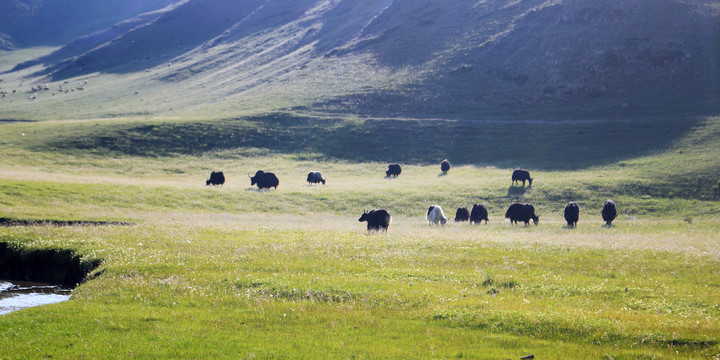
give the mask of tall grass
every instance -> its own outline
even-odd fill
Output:
[[[210,354],[215,357],[308,357],[340,356],[387,357],[469,357],[514,358],[529,354],[559,359],[574,351],[578,357],[625,356],[695,357],[712,355],[717,349],[717,270],[718,254],[705,252],[715,240],[708,230],[717,228],[717,221],[690,228],[681,223],[656,224],[661,230],[636,229],[626,224],[609,230],[596,225],[567,230],[559,225],[515,229],[495,222],[488,226],[449,226],[445,229],[429,229],[420,218],[397,218],[387,236],[367,236],[355,219],[293,216],[288,219],[259,216],[185,218],[129,227],[3,229],[3,239],[27,245],[68,244],[105,259],[102,275],[75,290],[71,302],[44,309],[30,309],[1,318],[3,346],[18,358],[30,356],[42,348],[42,356],[62,353],[66,356],[112,354],[167,357],[194,357]],[[709,247],[698,252],[688,249],[705,241]],[[682,244],[675,244],[674,232],[684,232]]]

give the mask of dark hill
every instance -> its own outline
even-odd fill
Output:
[[[52,0],[2,0],[0,4],[0,50],[8,50],[36,46],[53,46],[64,45],[76,38],[84,36],[92,32],[100,31],[112,25],[142,13],[157,10],[178,2],[179,0],[79,0],[66,1]]]
[[[181,55],[199,46],[204,42],[221,35],[227,29],[247,16],[263,4],[265,0],[230,1],[226,0],[194,0],[181,5],[175,9],[150,19],[147,23],[133,28],[108,42],[76,58],[72,58],[49,68],[54,78],[61,79],[96,72],[126,72],[141,71],[146,68],[155,66]]]
[[[485,2],[475,5],[470,2],[453,2],[449,5],[432,1],[399,0],[395,2],[361,33],[359,40],[336,51],[335,55],[342,56],[349,53],[370,52],[382,64],[397,68],[409,66],[419,67],[417,82],[394,94],[393,102],[381,101],[375,93],[337,99],[331,108],[370,113],[390,113],[399,117],[407,112],[441,117],[462,116],[467,113],[505,114],[520,109],[551,109],[560,113],[568,111],[587,118],[595,114],[627,116],[642,114],[685,113],[700,109],[712,113],[719,109],[720,71],[720,21],[710,2],[683,2],[671,0],[592,1],[524,1],[509,5],[504,2]]]
[[[210,107],[224,113],[240,113],[262,101],[262,110],[316,111],[387,117],[462,118],[624,118],[654,116],[695,116],[720,112],[720,6],[715,0],[530,0],[515,1],[343,0],[328,2],[316,0],[190,0],[172,10],[150,18],[134,18],[136,22],[120,31],[101,33],[113,38],[96,47],[64,49],[42,60],[47,69],[36,74],[57,81],[88,74],[145,74],[144,90],[151,92],[157,87],[167,88],[168,83],[185,97],[165,96],[152,107],[137,103],[138,112],[159,114],[171,110]],[[108,90],[107,98],[118,97]]]

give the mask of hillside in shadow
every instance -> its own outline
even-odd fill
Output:
[[[0,4],[0,50],[10,50],[38,46],[62,46],[77,38],[105,29],[125,20],[144,13],[159,10],[182,0],[75,0],[71,1],[51,0],[3,0]]]
[[[471,164],[483,166],[516,167],[550,170],[577,169],[613,163],[665,150],[695,125],[697,121],[527,121],[398,120],[384,119],[351,120],[307,118],[278,113],[260,117],[206,122],[168,122],[137,125],[132,123],[81,128],[69,135],[59,135],[39,148],[49,147],[54,151],[83,151],[140,156],[166,156],[180,154],[198,155],[240,149],[260,149],[262,153],[317,154],[325,158],[362,162],[366,161],[434,164],[447,157],[454,164]]]

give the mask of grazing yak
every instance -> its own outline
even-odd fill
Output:
[[[567,227],[576,227],[579,219],[579,207],[577,203],[571,200],[566,206],[564,210],[564,217],[567,223]]]
[[[441,163],[441,172],[442,170],[443,174],[447,174],[447,173],[450,169],[451,166],[450,165],[449,161],[446,159],[444,159]]]
[[[534,206],[530,204],[525,204],[515,203],[510,206],[506,212],[505,217],[506,218],[510,219],[510,225],[516,224],[520,221],[524,222],[527,227],[531,219],[535,225],[538,225],[539,220],[539,216],[536,216]]]
[[[251,186],[257,184],[258,189],[265,189],[274,188],[276,189],[279,184],[279,180],[275,174],[271,172],[265,172],[261,170],[258,170],[255,175],[256,176],[250,177],[251,181]]]
[[[604,204],[602,211],[602,217],[604,221],[605,221],[607,226],[611,226],[613,220],[616,218],[617,214],[616,203],[615,205],[614,201],[609,199]]]
[[[322,183],[323,185],[326,183],[326,179],[322,176],[321,172],[317,171],[311,171],[307,176],[307,182],[310,184],[315,184]]]
[[[467,207],[460,207],[456,210],[456,214],[454,220],[454,221],[459,222],[464,221],[468,221],[470,216],[470,213]]]
[[[521,169],[517,169],[513,171],[512,178],[512,185],[514,185],[520,182],[521,180],[523,184],[523,188],[525,186],[525,182],[528,181],[529,183],[529,187],[533,186],[532,185],[533,180],[530,176],[530,174],[528,170]]]
[[[402,170],[400,165],[398,164],[391,164],[388,166],[388,170],[386,172],[386,177],[396,177],[400,175]]]
[[[444,226],[448,219],[445,215],[442,209],[439,205],[431,205],[428,209],[426,216],[430,226],[435,225]]]
[[[210,177],[206,182],[206,186],[209,185],[222,185],[225,183],[225,179],[224,175],[222,171],[218,172],[212,171],[210,175]]]
[[[488,212],[487,207],[483,204],[477,203],[473,205],[472,210],[470,216],[470,223],[472,224],[474,223],[479,224],[484,220],[486,225],[488,221]]]
[[[384,209],[375,210],[365,211],[361,216],[358,221],[361,222],[366,221],[367,225],[368,233],[372,231],[378,232],[382,230],[385,234],[386,233],[390,224],[392,219],[390,214]]]

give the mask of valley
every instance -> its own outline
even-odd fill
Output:
[[[679,359],[720,359],[720,100],[720,6],[712,0],[513,1],[351,0],[198,0],[108,1],[102,6],[83,0],[68,7],[55,0],[28,1],[10,0],[0,5],[0,250],[4,273],[26,280],[41,276],[40,264],[57,264],[69,272],[68,256],[82,268],[67,301],[0,315],[0,358],[213,358],[246,359],[268,358]],[[447,218],[476,202],[487,205],[488,224],[449,221],[442,227],[427,224],[429,206],[441,206]],[[539,225],[511,225],[504,213],[515,202],[533,204]],[[370,232],[359,217],[368,210],[383,208],[393,217],[386,234]],[[259,170],[275,173],[278,187],[259,191],[248,179]],[[580,207],[577,227],[567,228],[562,209],[572,200]],[[618,217],[607,227],[599,213],[608,198],[617,203]],[[510,175],[518,168],[530,170],[532,185],[513,185]],[[222,186],[205,185],[214,170],[224,172]],[[321,170],[326,183],[308,184],[307,175]],[[403,165],[399,177],[386,177],[389,163]],[[439,165],[444,158],[452,165],[446,174]]]

